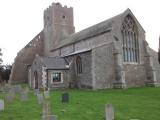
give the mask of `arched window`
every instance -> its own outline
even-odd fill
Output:
[[[130,15],[127,15],[124,20],[122,24],[122,31],[121,29],[123,40],[122,46],[123,48],[123,58],[124,62],[138,62],[139,60],[139,47],[138,40],[137,29],[136,25],[134,21]]]
[[[76,59],[76,62],[77,74],[81,74],[82,72],[82,61],[80,56],[79,55]]]

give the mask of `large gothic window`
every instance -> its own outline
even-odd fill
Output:
[[[122,31],[121,31],[122,33],[123,41],[122,45],[123,49],[123,58],[124,62],[138,62],[139,60],[139,49],[138,38],[136,25],[134,21],[130,15],[127,15],[124,20],[122,24]]]
[[[80,56],[79,55],[76,59],[76,62],[77,74],[81,74],[82,72],[82,61]]]

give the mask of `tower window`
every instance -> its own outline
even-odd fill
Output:
[[[67,17],[64,15],[61,17],[64,19]]]
[[[126,62],[138,62],[139,60],[139,47],[138,40],[137,29],[136,25],[134,21],[130,15],[127,15],[125,18],[123,23],[122,24],[122,31],[121,29],[123,41],[122,45],[123,51],[123,61]]]

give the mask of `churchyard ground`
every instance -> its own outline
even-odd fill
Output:
[[[50,106],[53,114],[58,115],[57,120],[104,120],[104,108],[105,104],[110,103],[112,103],[113,106],[115,111],[115,119],[118,120],[128,120],[132,119],[143,120],[160,120],[160,88],[152,88],[146,87],[144,88],[134,88],[122,90],[123,89],[101,90],[94,91],[92,90],[76,90],[72,89],[60,90],[54,90],[50,92]],[[5,109],[4,111],[0,111],[0,120],[40,120],[41,118],[42,113],[42,109],[40,105],[38,104],[37,99],[34,94],[32,90],[30,93],[29,91],[28,101],[23,102],[18,98],[20,98],[20,94],[16,94],[16,95],[13,101],[9,103],[5,103]],[[68,92],[69,94],[69,102],[67,103],[62,103],[61,101],[61,97],[63,92]],[[4,99],[5,93],[0,92],[0,99]]]

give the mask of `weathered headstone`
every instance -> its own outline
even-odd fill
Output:
[[[28,87],[25,87],[24,90],[28,93],[30,91]]]
[[[42,118],[42,120],[57,120],[57,116],[55,115],[43,115]]]
[[[23,101],[28,101],[28,92],[26,91],[22,91],[24,92],[21,92],[20,100]]]
[[[37,99],[39,104],[42,104],[44,102],[44,98],[42,94],[38,93],[40,94],[37,94]]]
[[[38,93],[39,95],[39,89],[35,89],[34,91],[34,95],[37,96]]]
[[[16,93],[20,93],[22,89],[21,85],[16,85],[14,86],[14,90]]]
[[[105,116],[106,120],[114,120],[114,109],[112,105],[113,104],[109,104],[105,105]]]
[[[4,92],[6,93],[10,91],[10,86],[6,85],[5,85],[3,89],[3,93]]]
[[[44,91],[44,97],[47,99],[49,99],[50,95],[49,97],[49,91]]]
[[[15,93],[13,89],[11,88],[8,93],[5,97],[5,101],[8,102],[14,101],[13,100],[15,96]]]
[[[4,109],[4,100],[0,99],[0,111],[3,111]]]
[[[69,94],[67,93],[63,93],[62,96],[62,103],[70,102],[69,101]]]
[[[49,115],[50,113],[50,109],[49,102],[48,101],[44,101],[43,104],[43,109],[42,113],[45,117],[45,115]]]
[[[141,120],[139,119],[129,119],[132,120]]]
[[[0,92],[3,92],[4,91],[4,87],[2,86],[0,86]]]

